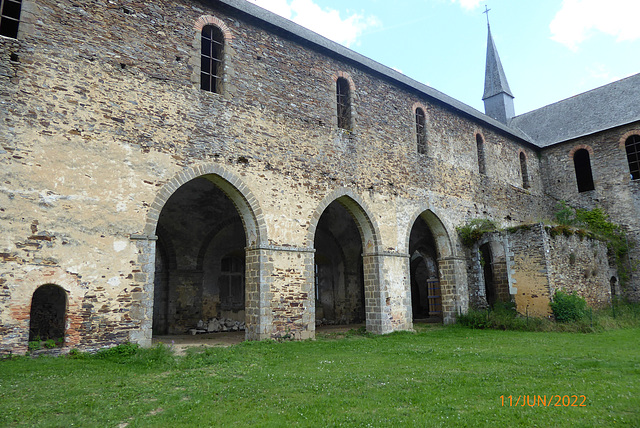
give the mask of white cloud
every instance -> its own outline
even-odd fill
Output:
[[[640,38],[640,25],[636,22],[640,14],[640,2],[636,0],[563,0],[562,7],[550,24],[552,39],[574,50],[578,49],[578,45],[587,39],[595,33],[599,32],[616,37],[617,41],[635,40]]]
[[[462,8],[466,10],[472,10],[478,7],[483,0],[451,0],[452,3],[459,3]]]
[[[250,0],[255,4],[293,21],[311,30],[345,46],[350,46],[356,43],[365,30],[380,26],[381,22],[375,16],[367,16],[357,13],[349,12],[346,17],[342,18],[338,10],[321,7],[312,0]]]

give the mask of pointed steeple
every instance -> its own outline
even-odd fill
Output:
[[[492,35],[489,23],[487,21],[488,27],[487,52],[486,59],[485,80],[483,100],[486,114],[506,124],[515,114],[513,99],[514,97],[509,87]]]

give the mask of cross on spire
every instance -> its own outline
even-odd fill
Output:
[[[485,5],[485,11],[481,12],[485,14],[486,14],[487,24],[489,26],[490,26],[489,21],[489,12],[491,9],[490,10],[486,4]]]

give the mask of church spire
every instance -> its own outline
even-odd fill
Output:
[[[483,98],[486,114],[506,124],[515,114],[513,99],[514,97],[509,87],[491,32],[490,25],[488,19],[488,9],[484,11],[487,13],[487,21],[488,33],[486,63],[484,93]]]

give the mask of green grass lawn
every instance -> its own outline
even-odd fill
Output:
[[[457,327],[430,327],[418,333],[399,333],[383,336],[356,335],[299,342],[247,342],[227,348],[210,348],[174,358],[163,347],[140,351],[130,356],[67,358],[19,358],[0,362],[0,426],[130,426],[305,426],[513,426],[563,427],[640,426],[640,329],[623,329],[591,334],[473,330]],[[557,396],[570,396],[557,407],[557,397],[543,407],[536,396]]]

